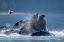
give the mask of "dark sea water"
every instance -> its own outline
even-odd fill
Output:
[[[64,36],[40,36],[36,37],[38,36],[33,37],[29,36],[17,36],[19,37],[15,36],[17,37],[0,37],[0,42],[64,42]]]
[[[64,42],[64,15],[62,14],[44,14],[46,15],[47,23],[47,27],[49,31],[55,35],[56,36],[36,36],[24,35],[20,35],[15,33],[8,35],[1,33],[0,34],[0,42]],[[28,20],[32,19],[32,16],[34,16],[30,14],[28,15],[0,15],[0,27],[5,25],[8,26],[13,26],[17,21],[24,20]],[[40,13],[40,15],[41,15],[41,14]]]

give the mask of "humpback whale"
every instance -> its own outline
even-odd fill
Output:
[[[48,30],[47,26],[46,22],[47,24],[46,20],[45,15],[41,15],[37,14],[33,16],[31,20],[27,20],[25,21],[21,20],[16,23],[10,30],[5,32],[5,34],[9,34],[8,35],[11,33],[17,33],[21,35],[27,35],[31,34],[31,36],[51,36],[52,35]],[[6,27],[5,26],[5,28],[6,28]]]

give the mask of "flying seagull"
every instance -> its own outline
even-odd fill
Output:
[[[10,15],[11,14],[14,12],[10,10],[8,11]]]

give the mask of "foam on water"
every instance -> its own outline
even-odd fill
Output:
[[[21,35],[14,33],[9,35],[1,34],[0,37],[0,42],[22,42],[20,41],[25,42],[29,42],[27,41],[32,42],[52,42],[55,41],[53,42],[58,41],[60,42],[63,41],[64,37],[63,35],[63,37],[59,36],[61,37],[57,36],[35,36],[25,35]]]
[[[60,31],[49,31],[56,36],[64,36],[64,30]]]
[[[15,33],[10,33],[10,35],[7,35],[3,33],[6,31],[1,31],[0,36],[9,37],[15,37],[22,36],[22,35]],[[64,30],[60,31],[48,31],[51,33],[55,35],[56,36],[64,36]],[[28,34],[27,36],[29,36]],[[25,35],[24,34],[24,36],[25,36]]]
[[[36,36],[24,35],[20,35],[16,33],[12,33],[9,35],[3,34],[5,33],[0,33],[0,41],[3,40],[12,40],[10,41],[17,40],[48,40],[46,41],[55,40],[60,40],[64,39],[64,30],[62,31],[49,31],[55,35],[56,36]]]
[[[4,37],[15,37],[22,36],[16,33],[12,33],[9,35],[3,34],[5,33],[0,33],[0,38],[1,36]]]

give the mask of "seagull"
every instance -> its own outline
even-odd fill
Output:
[[[10,15],[11,14],[14,12],[10,10],[8,11]]]

